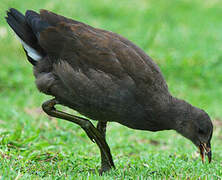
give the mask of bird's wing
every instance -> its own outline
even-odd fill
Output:
[[[51,26],[44,30],[40,34],[39,42],[41,46],[49,56],[51,56],[53,60],[57,61],[58,59],[62,59],[68,62],[74,68],[72,69],[80,68],[85,65],[90,68],[100,70],[106,73],[112,74],[112,75],[120,77],[126,72],[121,65],[115,53],[112,49],[111,45],[113,40],[98,32],[92,30],[83,24],[72,24],[62,21],[55,26]]]
[[[111,38],[114,38],[120,41],[128,47],[130,48],[128,50],[135,55],[137,55],[139,56],[136,61],[141,66],[143,66],[144,65],[144,72],[141,68],[141,73],[143,74],[139,75],[141,76],[147,80],[154,83],[154,80],[157,86],[161,86],[163,91],[168,91],[168,87],[165,81],[160,69],[156,63],[140,48],[136,45],[127,39],[120,35],[112,32],[100,29],[98,29],[98,30]],[[116,54],[121,54],[122,49],[116,49],[120,52]],[[138,77],[140,76],[136,73],[136,76]],[[130,59],[135,59],[131,57]],[[137,65],[137,69],[138,71],[138,67]],[[124,54],[123,57],[125,57]],[[147,64],[145,65],[143,64]],[[157,81],[159,82],[156,82]]]
[[[149,86],[149,89],[157,85],[157,88],[161,90],[158,86],[162,86],[163,90],[167,90],[167,86],[163,77],[157,65],[138,47],[128,40],[119,35],[105,30],[97,29],[83,23],[60,16],[45,10],[41,10],[40,15],[42,19],[53,25],[41,33],[40,38],[40,44],[47,53],[58,59],[65,59],[74,69],[83,67],[85,65],[93,69],[99,70],[105,73],[122,78],[128,75],[137,85]]]
[[[89,26],[85,24],[75,20],[59,15],[47,10],[42,9],[41,11],[40,9],[40,15],[41,19],[46,21],[50,23],[52,26],[56,26],[58,23],[62,22],[74,24],[84,24],[85,26]]]

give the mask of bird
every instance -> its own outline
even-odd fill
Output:
[[[159,67],[143,50],[133,43],[119,34],[109,31],[93,27],[89,25],[43,9],[38,12],[31,10],[27,10],[24,14],[13,8],[7,10],[6,21],[20,41],[25,52],[27,59],[32,65],[37,89],[42,93],[52,96],[52,99],[48,100],[42,104],[42,109],[47,115],[75,123],[84,130],[86,134],[92,142],[96,143],[100,151],[101,161],[101,167],[99,171],[101,174],[115,168],[114,162],[112,156],[111,151],[106,141],[106,128],[108,122],[116,122],[129,128],[139,130],[155,132],[165,130],[174,130],[192,142],[198,149],[203,163],[207,154],[209,163],[212,161],[211,141],[213,130],[213,126],[210,116],[203,110],[194,106],[187,102],[172,95],[169,90],[165,79]],[[69,114],[63,111],[57,110],[55,106],[59,104],[75,110],[86,117]],[[98,121],[95,127],[91,121]]]

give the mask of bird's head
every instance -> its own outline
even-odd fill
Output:
[[[212,158],[211,147],[211,140],[213,132],[213,125],[210,118],[206,112],[197,108],[193,107],[192,107],[187,119],[185,121],[181,121],[180,125],[177,131],[182,135],[187,138],[191,140],[199,149],[200,151],[200,155],[203,163],[204,163],[205,155],[205,153],[208,157],[209,164],[210,163]]]

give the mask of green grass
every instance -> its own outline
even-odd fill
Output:
[[[0,110],[0,178],[5,179],[108,179],[199,179],[219,179],[222,175],[222,138],[221,134],[222,120],[222,72],[222,2],[218,0],[198,0],[194,1],[188,0],[174,0],[170,1],[158,0],[142,1],[132,0],[96,0],[92,1],[80,0],[56,0],[50,1],[2,0],[0,11]],[[156,133],[132,130],[115,123],[109,123],[107,131],[107,139],[113,155],[116,168],[100,177],[97,171],[93,173],[92,169],[99,169],[100,163],[99,151],[95,144],[91,143],[82,130],[76,125],[57,119],[47,117],[41,110],[41,104],[50,98],[38,92],[35,86],[31,66],[26,59],[23,50],[4,20],[5,12],[10,7],[17,8],[23,12],[27,9],[38,10],[44,8],[79,20],[94,26],[117,32],[131,40],[147,52],[159,65],[168,83],[170,91],[177,97],[185,99],[194,105],[206,110],[212,118],[214,125],[214,133],[212,145],[213,151],[213,160],[211,164],[202,164],[196,149],[190,142],[173,131],[166,131]]]

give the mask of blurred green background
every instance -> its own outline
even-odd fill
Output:
[[[173,0],[169,1],[161,0],[120,0],[93,0],[60,0],[46,1],[40,0],[36,1],[32,0],[1,0],[0,9],[0,112],[0,178],[37,179],[41,178],[52,179],[113,179],[182,178],[218,178],[222,176],[222,129],[222,95],[222,52],[222,1],[216,0]],[[97,27],[112,31],[122,35],[136,44],[149,54],[160,67],[168,84],[169,88],[173,95],[186,100],[192,104],[206,110],[212,118],[214,125],[213,150],[213,163],[202,165],[196,147],[179,135],[172,131],[153,133],[132,130],[115,123],[110,123],[107,132],[107,139],[110,146],[117,169],[99,177],[98,172],[92,172],[91,169],[98,169],[100,165],[100,156],[96,145],[90,142],[82,130],[74,124],[47,117],[41,110],[41,104],[50,98],[38,92],[35,86],[31,65],[27,61],[20,44],[5,22],[6,10],[11,7],[16,8],[24,13],[28,9],[39,11],[39,9],[47,9]]]

